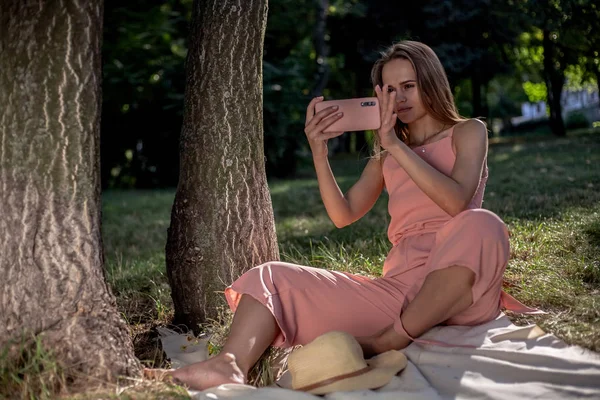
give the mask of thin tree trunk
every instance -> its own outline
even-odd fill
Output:
[[[186,64],[187,79],[184,110],[184,119],[180,145],[180,177],[172,212],[166,251],[167,268],[175,309],[175,322],[182,323],[195,330],[209,317],[216,317],[219,306],[224,305],[222,290],[242,273],[258,264],[279,259],[271,200],[266,179],[263,143],[262,99],[262,55],[267,13],[267,0],[234,1],[230,0],[212,0],[208,1],[195,1],[191,26],[190,46]]]
[[[481,117],[483,117],[488,124],[488,129],[490,130],[492,129],[491,124],[490,116],[489,105],[487,97],[488,93],[489,81],[482,83],[481,111]]]
[[[316,22],[313,34],[313,43],[315,48],[316,56],[317,69],[315,77],[315,84],[311,93],[311,98],[321,95],[328,82],[330,70],[327,62],[327,58],[329,55],[329,50],[325,40],[326,32],[326,22],[329,5],[329,0],[315,0],[317,5],[317,15]]]
[[[559,71],[555,66],[556,61],[554,56],[555,50],[555,46],[552,42],[549,30],[544,30],[543,37],[544,63],[544,75],[547,88],[547,93],[548,103],[550,110],[550,124],[553,134],[557,136],[565,136],[566,133],[562,116],[562,112],[561,97],[565,79],[564,74],[564,63],[559,62]]]
[[[314,0],[316,7],[316,20],[313,32],[313,44],[315,51],[316,72],[314,78],[314,85],[310,94],[310,99],[322,95],[324,90],[327,85],[330,73],[330,69],[327,60],[329,53],[329,49],[325,41],[327,17],[329,5],[329,0]],[[330,153],[346,151],[349,146],[349,135],[344,135],[330,140]]]
[[[478,63],[476,62],[473,70],[471,79],[472,93],[472,97],[473,117],[480,117],[483,115],[482,111],[482,102],[481,89],[482,85],[480,73]]]
[[[598,95],[599,99],[598,104],[599,109],[600,107],[600,67],[596,67],[595,71],[597,87]]]
[[[0,321],[0,346],[25,334],[37,334],[69,371],[77,374],[77,379],[97,378],[94,384],[115,380],[119,375],[134,375],[140,371],[125,324],[118,314],[114,298],[105,282],[100,221],[101,214],[99,148],[102,15],[103,9],[101,0],[13,0],[0,2]]]

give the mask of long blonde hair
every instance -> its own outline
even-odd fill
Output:
[[[383,89],[382,71],[385,64],[394,59],[406,59],[411,63],[415,71],[417,80],[417,87],[425,109],[432,117],[446,125],[452,126],[467,119],[460,116],[457,110],[446,73],[438,57],[430,47],[420,42],[414,41],[400,41],[381,53],[380,59],[376,61],[371,70],[371,79],[373,86],[378,85]],[[394,127],[397,136],[405,143],[409,144],[409,136],[408,127],[398,119]],[[375,133],[373,157],[378,159],[381,155],[381,147],[378,135]]]

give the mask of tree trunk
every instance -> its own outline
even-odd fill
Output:
[[[317,6],[317,15],[316,22],[313,34],[313,43],[315,48],[317,68],[315,79],[315,85],[311,93],[311,98],[313,98],[321,95],[328,82],[330,70],[327,62],[327,58],[329,54],[329,50],[325,40],[326,32],[326,21],[329,4],[329,0],[316,0]]]
[[[117,312],[115,300],[105,281],[100,220],[101,213],[99,151],[102,14],[103,9],[101,0],[32,1],[28,0],[0,1],[0,255],[0,346],[23,335],[37,334],[68,371],[76,374],[76,379],[95,378],[94,384],[115,380],[118,375],[134,375],[140,373],[127,328]]]
[[[599,97],[598,106],[600,109],[600,67],[596,67],[595,72],[597,86],[598,96]]]
[[[490,117],[489,105],[488,100],[488,95],[489,81],[487,81],[482,84],[481,111],[481,117],[483,117],[488,125],[488,131],[492,129]]]
[[[543,34],[544,66],[544,75],[547,88],[547,97],[550,110],[550,124],[553,134],[557,136],[566,136],[566,133],[562,116],[562,112],[561,97],[565,79],[563,71],[565,67],[564,62],[555,59],[555,46],[550,37],[550,31],[546,29]]]
[[[482,101],[481,90],[482,86],[481,75],[479,70],[479,66],[476,61],[474,64],[474,69],[472,73],[471,81],[472,91],[472,102],[473,112],[472,117],[479,117],[483,116]]]
[[[187,79],[184,109],[184,118],[180,146],[180,177],[173,207],[166,249],[167,268],[175,310],[175,323],[182,323],[195,330],[208,318],[217,317],[217,308],[223,304],[222,289],[247,270],[264,262],[279,259],[271,199],[266,179],[263,143],[262,99],[262,55],[267,13],[267,0],[251,0],[242,2],[229,0],[197,1],[194,4],[186,69]]]

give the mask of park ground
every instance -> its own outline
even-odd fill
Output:
[[[548,315],[534,316],[508,315],[517,324],[534,323],[567,342],[600,352],[600,129],[570,132],[566,138],[543,136],[491,140],[488,161],[490,176],[485,195],[484,207],[498,214],[506,223],[510,232],[511,258],[505,276],[505,290],[523,302],[547,311]],[[117,299],[119,310],[129,325],[137,357],[147,366],[164,367],[169,365],[161,349],[155,327],[169,324],[173,311],[166,271],[164,250],[175,190],[108,191],[103,194],[103,233],[108,281]],[[281,260],[295,263],[377,277],[390,246],[386,236],[388,220],[387,197],[383,195],[367,215],[351,226],[338,230],[328,218],[320,199],[318,187],[310,163],[302,166],[299,179],[269,182],[273,205]],[[184,390],[174,386],[137,381],[127,390],[85,394],[76,398],[188,398]],[[56,380],[40,377],[30,384],[10,377],[9,372],[18,377],[26,376],[22,371],[2,371],[0,384],[8,385],[26,398],[52,398],[52,385],[57,385]],[[356,154],[332,157],[331,166],[342,190],[348,189],[358,178],[366,159]],[[221,321],[211,321],[207,329],[218,332],[211,346],[211,351],[218,351],[230,313],[224,309]],[[253,382],[265,384],[270,378],[264,363],[254,371]],[[46,366],[46,374],[53,369]]]

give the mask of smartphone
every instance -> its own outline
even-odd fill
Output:
[[[364,98],[356,98],[333,100],[323,101],[316,104],[315,109],[316,113],[328,107],[336,105],[340,108],[335,112],[343,112],[342,118],[338,120],[323,131],[326,132],[342,132],[359,131],[380,129],[381,124],[379,104],[377,97],[366,97]]]

